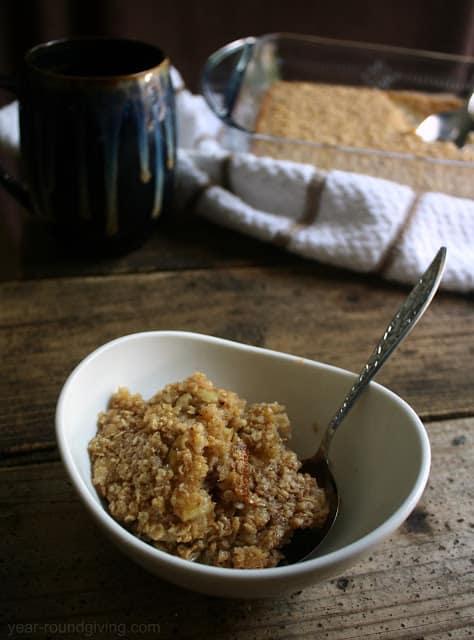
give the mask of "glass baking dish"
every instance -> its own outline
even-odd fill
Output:
[[[336,169],[361,173],[396,181],[422,191],[436,191],[474,199],[474,145],[468,144],[459,150],[453,146],[449,158],[433,157],[429,143],[415,153],[345,144],[343,139],[336,144],[294,137],[269,135],[259,130],[259,121],[266,98],[274,83],[287,80],[286,90],[291,91],[295,84],[302,82],[375,89],[391,92],[414,92],[433,97],[454,97],[464,100],[474,85],[474,58],[335,40],[293,34],[277,33],[256,37],[246,37],[228,44],[212,54],[204,66],[201,82],[202,94],[212,110],[223,122],[222,143],[228,149],[313,164],[322,169]],[[315,107],[313,118],[305,126],[324,127],[324,122],[318,123],[318,111]]]

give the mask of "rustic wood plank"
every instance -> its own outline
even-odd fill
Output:
[[[347,274],[305,266],[289,268],[249,268],[158,273],[121,276],[52,279],[51,280],[0,283],[0,351],[2,355],[0,396],[0,450],[5,454],[20,454],[28,450],[39,451],[54,444],[53,422],[55,403],[64,380],[75,365],[93,349],[110,339],[132,332],[157,329],[174,329],[196,331],[297,354],[353,370],[358,370],[407,291],[403,288],[361,278],[347,278]],[[377,378],[409,401],[423,418],[460,417],[474,414],[474,367],[473,360],[474,328],[474,304],[471,298],[440,293],[419,325]]]
[[[428,424],[428,429],[433,451],[433,463],[430,481],[422,500],[408,520],[392,538],[342,576],[297,593],[267,601],[222,600],[191,593],[168,584],[150,575],[120,554],[96,528],[89,516],[78,502],[59,462],[0,469],[1,538],[2,548],[0,606],[3,636],[43,637],[62,628],[61,638],[87,637],[84,632],[94,629],[99,638],[116,638],[118,634],[137,637],[252,640],[306,638],[337,640],[366,638],[439,640],[449,638],[468,638],[474,627],[474,491],[472,480],[474,457],[474,418]],[[132,635],[131,630],[133,624],[143,624],[140,634]],[[35,633],[25,633],[26,625]]]
[[[0,280],[92,275],[114,273],[130,273],[160,270],[199,268],[211,268],[219,266],[258,265],[278,263],[291,264],[304,261],[280,249],[216,225],[187,211],[173,211],[158,223],[150,237],[143,246],[119,256],[104,258],[74,252],[57,240],[43,224],[33,219],[24,219],[21,229],[6,229],[2,237],[0,263]],[[0,228],[2,228],[2,213],[0,209]]]

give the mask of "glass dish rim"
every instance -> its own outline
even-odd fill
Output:
[[[389,45],[331,38],[287,32],[270,32],[259,36],[248,36],[236,39],[227,43],[209,55],[202,70],[200,80],[200,91],[212,113],[220,120],[223,126],[238,133],[254,140],[261,140],[282,145],[296,145],[308,148],[324,148],[339,152],[378,156],[382,158],[402,159],[444,166],[467,168],[474,168],[474,161],[456,160],[401,152],[387,151],[363,147],[356,147],[308,141],[262,134],[251,131],[226,118],[215,110],[210,95],[208,83],[208,75],[211,69],[217,65],[231,53],[247,45],[279,39],[293,40],[320,45],[377,52],[424,60],[461,63],[474,65],[474,56],[471,56]]]

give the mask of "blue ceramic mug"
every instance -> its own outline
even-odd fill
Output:
[[[22,70],[13,88],[18,95],[20,108],[21,165],[25,186],[14,180],[4,172],[0,172],[0,182],[14,195],[48,223],[64,239],[86,250],[112,252],[126,250],[138,245],[146,238],[170,197],[175,159],[175,125],[174,98],[167,56],[158,48],[138,41],[110,38],[78,38],[54,41],[39,45],[27,52]],[[5,88],[12,88],[12,83],[2,81]]]

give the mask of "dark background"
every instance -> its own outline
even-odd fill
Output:
[[[460,54],[474,55],[474,0],[233,0],[42,0],[0,0],[0,75],[18,70],[25,51],[39,42],[70,36],[116,36],[140,39],[161,47],[181,72],[189,88],[198,91],[200,71],[208,55],[224,44],[240,37],[282,31]],[[0,188],[0,261],[13,265],[11,274],[16,274],[17,251],[11,248],[21,243],[23,209]],[[12,96],[0,90],[0,106],[11,100]],[[17,167],[6,162],[6,168],[18,174]],[[0,164],[5,164],[5,159],[0,157]]]
[[[283,31],[448,52],[474,55],[474,0],[468,0],[259,0],[105,0],[0,0],[0,73],[11,72],[17,68],[26,49],[42,41],[72,35],[111,35],[139,38],[162,47],[182,74],[191,89],[197,90],[200,69],[209,54],[227,42],[244,36]]]

